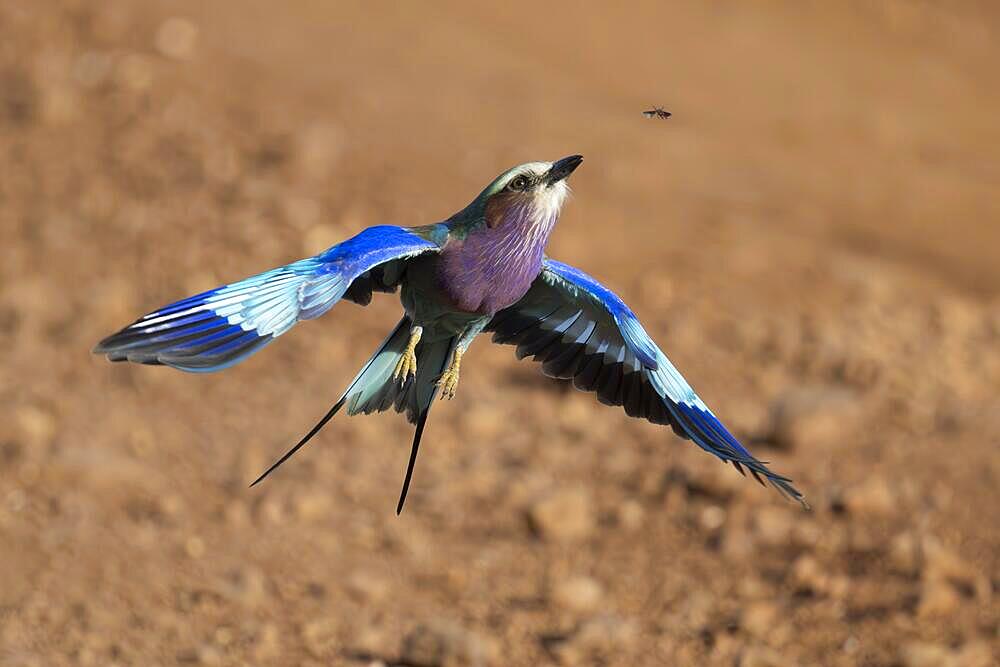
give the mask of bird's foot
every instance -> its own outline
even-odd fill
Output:
[[[392,376],[394,380],[401,378],[401,382],[405,383],[410,375],[415,375],[417,371],[417,361],[415,351],[416,347],[420,340],[422,335],[422,327],[416,326],[411,329],[410,336],[408,343],[396,365]]]
[[[451,362],[447,368],[437,381],[437,385],[441,391],[440,399],[453,399],[457,391],[460,373],[460,363],[463,352],[458,348],[456,348]]]

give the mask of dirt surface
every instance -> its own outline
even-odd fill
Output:
[[[373,13],[369,3],[313,2],[29,2],[0,1],[0,573],[0,665],[846,665],[986,667],[1000,650],[1000,395],[1000,86],[1000,12],[994,2],[654,3],[617,10],[600,5],[413,3]],[[246,485],[326,410],[397,318],[398,300],[387,295],[365,310],[345,303],[226,373],[205,376],[110,363],[88,354],[96,340],[162,303],[311,254],[374,223],[422,224],[446,218],[512,163],[585,154],[549,252],[615,287],[707,402],[756,453],[796,480],[814,508],[807,513],[671,435],[540,376],[537,368],[482,338],[467,355],[458,398],[434,408],[405,513],[393,514],[412,430],[399,415],[335,419],[318,439],[261,487]],[[669,121],[646,120],[639,111],[659,103],[675,114]]]

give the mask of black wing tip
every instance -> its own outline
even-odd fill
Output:
[[[107,336],[100,340],[91,350],[91,354],[104,355],[110,355],[117,351],[119,347],[118,343],[125,329],[123,329],[115,333]]]
[[[121,331],[103,339],[90,350],[91,354],[105,357],[109,362],[116,363],[129,362],[147,365],[163,365],[162,361],[155,355],[143,354],[141,350],[131,350],[127,347],[119,344]]]
[[[788,499],[798,503],[803,510],[809,511],[813,510],[804,495],[791,482],[791,480],[786,480],[779,482],[770,479],[771,484]]]
[[[788,500],[798,503],[803,511],[812,511],[812,508],[802,493],[789,483],[778,483],[771,481],[772,486],[777,489],[780,494]]]
[[[761,462],[754,460],[756,465],[752,466],[745,461],[741,463],[747,466],[754,478],[763,486],[771,485],[774,489],[786,499],[790,501],[796,502],[801,506],[803,510],[811,511],[811,507],[802,493],[793,484],[791,479],[782,475],[775,473],[770,470]],[[732,461],[733,465],[738,467],[737,461]]]
[[[785,499],[799,503],[804,510],[812,509],[802,493],[793,484],[793,480],[770,470],[765,463],[751,456],[752,457],[730,458],[725,461],[730,463],[745,477],[748,470],[754,479],[763,486],[771,486],[781,494]]]
[[[793,484],[791,479],[769,469],[766,461],[761,461],[744,448],[716,417],[706,410],[694,409],[681,402],[678,413],[687,436],[705,450],[730,463],[743,475],[748,471],[757,482],[764,486],[769,484],[787,499],[798,502],[804,509],[811,509],[803,495]]]
[[[136,334],[131,329],[153,315],[156,311],[139,318],[115,332],[102,338],[90,351],[94,354],[103,354],[110,355],[121,348],[123,342],[130,336]]]
[[[102,340],[91,350],[92,354],[105,355],[110,362],[128,362],[146,365],[161,365],[192,373],[204,373],[222,370],[242,361],[275,340],[273,334],[259,335],[241,342],[237,346],[219,353],[211,354],[206,353],[206,346],[210,352],[211,347],[225,345],[246,336],[247,332],[235,332],[226,339],[217,340],[208,345],[181,350],[172,345],[187,342],[181,339],[171,343],[155,342],[144,344],[138,344],[131,338],[122,339],[122,331]]]

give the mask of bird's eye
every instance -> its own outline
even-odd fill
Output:
[[[520,175],[513,179],[509,185],[509,189],[513,191],[523,191],[528,187],[529,181],[527,177],[523,175]]]

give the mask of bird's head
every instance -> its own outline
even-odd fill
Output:
[[[554,222],[569,191],[566,179],[582,162],[582,155],[572,155],[553,162],[530,162],[509,169],[489,184],[463,213],[485,221],[487,227],[493,229],[509,224],[550,225]]]

